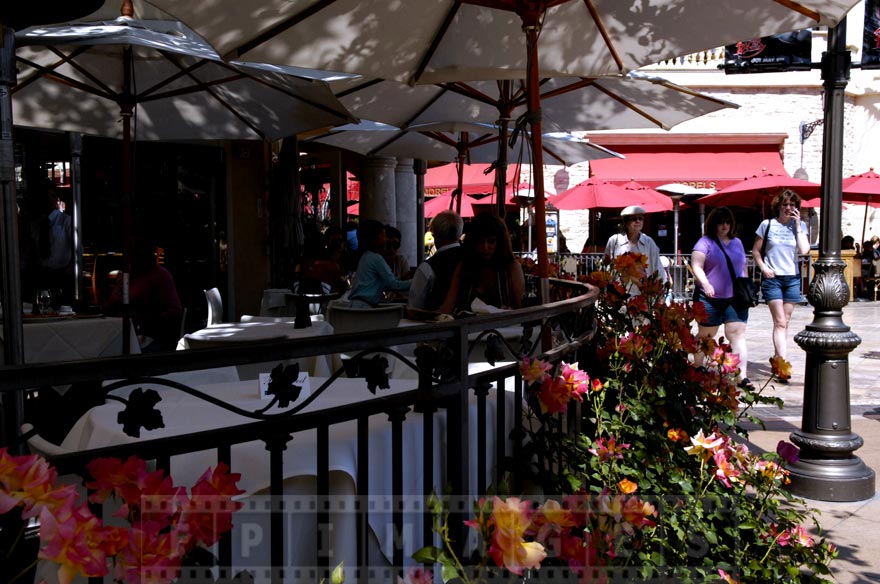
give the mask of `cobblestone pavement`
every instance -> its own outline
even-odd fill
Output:
[[[844,307],[843,321],[861,338],[861,344],[850,353],[849,364],[851,416],[852,431],[864,440],[864,445],[853,453],[875,472],[880,471],[880,302],[857,302]],[[837,502],[807,501],[811,507],[820,511],[820,521],[827,537],[840,548],[839,558],[832,563],[833,575],[840,584],[880,583],[880,554],[876,542],[880,540],[880,496],[876,495],[865,501],[843,503]],[[766,391],[785,400],[785,408],[757,408],[758,415],[765,423],[765,429],[755,429],[749,434],[753,447],[774,451],[779,440],[788,439],[790,433],[801,426],[805,353],[792,339],[813,320],[813,309],[810,305],[796,306],[789,330],[788,360],[793,364],[793,376],[788,386],[771,382]],[[748,328],[748,375],[751,381],[760,387],[769,378],[770,370],[768,359],[772,355],[771,320],[768,308],[762,305],[751,310]]]

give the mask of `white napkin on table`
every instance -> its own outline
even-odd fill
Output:
[[[475,298],[472,302],[471,307],[471,312],[478,314],[490,314],[494,313],[505,312],[507,309],[498,308],[494,306],[487,304],[479,298]]]

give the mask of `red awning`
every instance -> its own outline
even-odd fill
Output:
[[[456,164],[448,164],[428,169],[425,178],[425,196],[431,196],[440,195],[457,188],[458,181]],[[495,175],[494,170],[488,174],[483,173],[490,166],[486,164],[471,164],[464,166],[463,179],[463,193],[468,195],[492,193],[495,189],[494,185]],[[507,170],[506,183],[510,184],[517,177],[518,171],[516,165],[510,164]]]
[[[755,175],[769,173],[789,175],[783,166],[777,144],[757,144],[746,152],[743,145],[716,147],[704,144],[691,146],[683,145],[671,145],[665,148],[660,145],[614,146],[614,150],[624,155],[625,159],[610,158],[590,161],[591,175],[603,180],[622,182],[633,180],[652,188],[671,183],[683,183],[699,188],[710,188],[721,189]]]

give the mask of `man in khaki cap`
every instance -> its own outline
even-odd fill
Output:
[[[645,210],[641,206],[633,205],[623,209],[621,216],[624,222],[623,231],[610,237],[606,245],[605,254],[612,259],[627,252],[639,253],[647,257],[647,277],[656,274],[661,282],[667,283],[667,274],[661,263],[659,249],[654,240],[642,232],[645,218]],[[640,294],[638,287],[631,283],[628,292],[634,295]]]

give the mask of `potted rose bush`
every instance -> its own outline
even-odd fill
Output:
[[[694,323],[702,314],[703,304],[667,302],[664,285],[645,275],[645,256],[629,253],[607,262],[607,269],[591,274],[586,280],[601,290],[597,303],[598,333],[593,350],[581,353],[579,365],[523,359],[520,368],[528,390],[527,438],[532,464],[543,446],[548,463],[530,465],[545,495],[530,497],[496,495],[477,501],[469,526],[479,535],[479,546],[471,561],[462,562],[446,528],[443,502],[432,499],[436,529],[445,545],[422,549],[415,558],[441,564],[443,580],[479,581],[489,574],[536,575],[543,581],[651,582],[830,582],[829,565],[837,551],[823,536],[815,512],[785,489],[788,479],[787,463],[796,459],[797,448],[782,441],[775,452],[761,452],[749,444],[744,422],[761,423],[750,411],[757,404],[783,405],[780,399],[765,396],[764,389],[740,383],[738,358],[724,341],[697,338]],[[565,435],[559,415],[578,415],[578,432]],[[774,365],[776,375],[787,376],[791,365],[781,361]],[[633,297],[626,292],[629,283],[636,283],[643,294]],[[694,366],[693,354],[704,353],[703,367]]]

